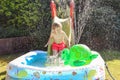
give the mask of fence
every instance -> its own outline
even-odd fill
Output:
[[[23,52],[27,51],[31,49],[31,44],[32,46],[33,39],[29,37],[16,37],[14,38],[10,38],[0,39],[0,54],[8,54],[12,53]]]

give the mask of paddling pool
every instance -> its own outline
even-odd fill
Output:
[[[19,57],[12,61],[8,64],[7,71],[6,80],[104,80],[105,78],[105,70],[104,61],[100,55],[98,53],[98,57],[95,59],[88,65],[76,67],[72,67],[68,65],[67,66],[63,65],[56,66],[52,65],[49,66],[48,64],[46,67],[47,57],[47,53],[46,51],[36,50],[34,51],[32,51],[25,54],[24,55]]]

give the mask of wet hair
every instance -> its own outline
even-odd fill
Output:
[[[53,23],[52,26],[53,30],[56,26],[56,28],[61,27],[62,27],[61,24],[62,23]]]
[[[59,23],[53,23],[53,26],[60,27],[62,25]]]

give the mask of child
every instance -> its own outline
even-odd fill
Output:
[[[60,53],[60,51],[67,47],[69,47],[69,40],[66,34],[62,29],[62,26],[60,22],[54,22],[52,25],[52,29],[50,37],[48,42],[45,46],[46,48],[48,44],[49,45],[50,40],[53,39],[52,47],[50,48],[52,48],[53,56],[55,56],[57,58]]]

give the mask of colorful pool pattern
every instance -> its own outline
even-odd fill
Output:
[[[35,50],[37,51],[33,51],[29,52],[22,56],[12,61],[8,64],[6,79],[7,80],[103,80],[105,79],[105,75],[104,62],[100,55],[98,54],[99,55],[98,58],[94,59],[89,65],[77,67],[65,66],[58,66],[58,67],[56,66],[46,67],[42,64],[45,64],[45,61],[47,57],[47,52],[45,51]],[[38,61],[41,61],[41,63],[36,63],[39,65],[34,65],[32,64]],[[99,64],[98,62],[99,60]]]

